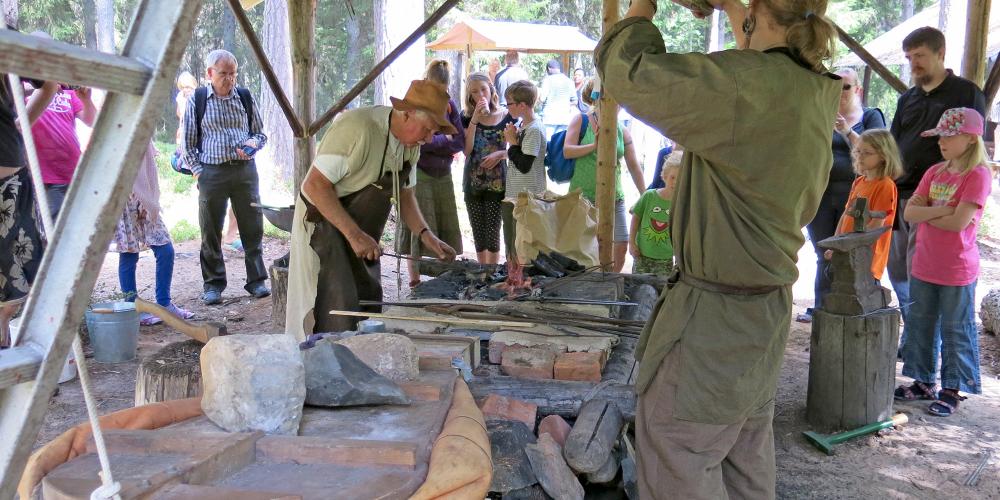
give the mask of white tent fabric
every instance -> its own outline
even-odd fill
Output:
[[[907,63],[902,47],[902,40],[915,29],[926,26],[939,27],[940,3],[935,3],[863,46],[879,61],[885,65],[902,65]],[[961,66],[961,62],[964,51],[967,14],[967,1],[953,1],[949,2],[948,22],[945,30],[946,40],[946,66],[958,72]],[[993,54],[1000,49],[1000,9],[995,6],[991,10],[988,27],[987,54]],[[857,55],[852,52],[835,62],[835,66],[864,66],[865,64]]]
[[[426,47],[431,50],[492,50],[496,51],[513,50],[529,53],[553,53],[590,52],[594,50],[597,42],[584,35],[577,27],[566,26],[468,19],[457,23],[446,33]]]

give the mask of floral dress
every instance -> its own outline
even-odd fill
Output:
[[[41,262],[45,244],[41,222],[34,196],[34,191],[29,171],[26,167],[14,174],[0,179],[0,245],[11,251],[0,252],[0,305],[16,304],[24,301],[29,291]]]

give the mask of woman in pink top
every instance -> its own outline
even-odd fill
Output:
[[[974,313],[975,288],[979,271],[979,257],[976,241],[976,230],[985,202],[991,191],[992,176],[986,165],[985,147],[981,137],[983,133],[983,118],[977,111],[967,108],[954,108],[944,112],[936,128],[923,132],[923,136],[939,136],[939,145],[944,161],[932,167],[925,173],[904,212],[905,220],[917,226],[916,243],[910,279],[911,304],[904,331],[905,340],[901,350],[904,362],[903,374],[914,379],[912,385],[896,388],[895,397],[900,400],[934,400],[927,410],[934,416],[950,416],[965,398],[959,392],[981,394],[978,339]],[[942,390],[934,395],[940,344]]]

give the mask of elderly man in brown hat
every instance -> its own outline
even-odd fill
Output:
[[[458,132],[447,119],[449,96],[443,85],[425,80],[414,80],[403,99],[391,98],[392,106],[375,106],[343,112],[330,126],[318,147],[316,157],[303,182],[296,204],[291,244],[285,332],[301,340],[313,333],[354,330],[356,318],[329,315],[330,310],[362,310],[358,300],[382,300],[379,242],[394,198],[398,200],[403,221],[428,249],[442,259],[453,260],[456,252],[430,231],[418,207],[413,189],[416,181],[416,166],[422,143],[430,141],[435,133],[454,134]]]

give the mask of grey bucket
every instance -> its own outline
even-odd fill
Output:
[[[95,304],[85,314],[90,341],[94,354],[94,360],[103,363],[115,363],[129,361],[135,358],[137,349],[139,325],[138,314],[132,302],[107,302]]]

